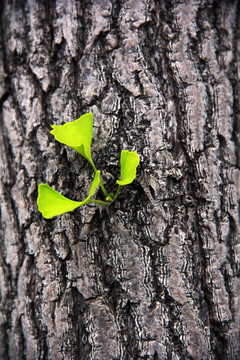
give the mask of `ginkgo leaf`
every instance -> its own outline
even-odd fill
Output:
[[[138,154],[134,151],[132,151],[122,150],[121,155],[120,161],[121,171],[121,176],[120,180],[117,180],[117,182],[120,186],[129,184],[135,179],[136,175],[136,169],[139,163],[139,159]]]
[[[95,174],[94,178],[91,185],[88,196],[86,199],[80,202],[71,200],[62,195],[49,186],[45,184],[39,184],[38,191],[38,197],[37,201],[38,209],[44,217],[48,219],[53,217],[67,212],[72,211],[81,206],[90,202],[91,202],[91,198],[94,194],[99,184],[100,180],[100,171],[98,170]]]
[[[90,199],[94,194],[100,183],[100,170],[97,170],[96,172],[90,188],[88,196],[86,199]]]
[[[96,168],[93,162],[91,154],[92,129],[93,127],[93,116],[91,112],[90,112],[83,115],[78,119],[74,121],[65,123],[64,125],[52,125],[53,130],[51,132],[59,142],[69,146],[75,150],[88,160],[93,167],[96,172]]]

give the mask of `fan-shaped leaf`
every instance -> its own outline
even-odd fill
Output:
[[[78,119],[74,121],[65,123],[64,125],[52,125],[53,130],[51,132],[59,142],[69,146],[78,152],[90,162],[96,172],[96,168],[93,162],[91,154],[92,129],[93,127],[93,117],[91,112],[83,115]]]
[[[39,184],[38,191],[38,197],[37,201],[38,209],[44,217],[48,219],[55,216],[60,215],[67,212],[72,211],[81,206],[90,202],[91,202],[91,198],[94,194],[99,184],[100,180],[100,171],[98,170],[95,175],[90,188],[89,193],[87,198],[81,202],[74,201],[67,198],[62,195],[49,186],[45,184]]]
[[[120,186],[129,184],[135,179],[136,175],[136,169],[139,163],[139,159],[138,155],[135,151],[131,151],[123,150],[122,149],[120,162],[121,168],[121,176],[120,180],[117,180],[117,182]]]

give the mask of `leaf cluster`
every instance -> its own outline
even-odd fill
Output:
[[[137,153],[133,151],[122,150],[121,154],[120,163],[121,171],[120,180],[117,180],[118,187],[116,193],[107,193],[101,179],[100,170],[97,169],[92,159],[91,150],[92,137],[93,119],[92,112],[83,115],[77,120],[60,125],[52,125],[51,135],[52,133],[56,140],[70,147],[86,158],[93,168],[95,174],[92,182],[90,188],[87,198],[82,201],[74,201],[67,198],[46,184],[41,183],[38,187],[38,196],[37,201],[38,209],[44,217],[48,219],[76,209],[77,208],[91,202],[103,206],[107,206],[113,202],[117,197],[122,186],[130,184],[136,178],[136,169],[139,163],[139,158]],[[99,186],[100,186],[104,195],[104,201],[95,199],[93,198]]]

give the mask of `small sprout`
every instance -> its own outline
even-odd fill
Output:
[[[111,193],[104,199],[108,202],[112,202],[114,195],[113,191],[112,193]]]
[[[122,150],[120,162],[121,168],[121,175],[120,180],[117,180],[118,188],[114,196],[114,192],[108,193],[107,192],[101,180],[100,171],[96,169],[91,156],[91,149],[93,120],[92,113],[88,113],[83,115],[78,119],[72,122],[69,122],[63,125],[53,125],[51,133],[55,136],[56,140],[74,149],[87,159],[94,169],[95,175],[90,188],[88,196],[86,199],[80,202],[71,200],[65,197],[46,184],[39,184],[38,189],[38,197],[37,201],[38,209],[46,219],[71,211],[72,211],[81,206],[92,202],[98,204],[100,208],[108,206],[116,199],[119,193],[121,186],[132,183],[136,176],[136,169],[139,163],[139,159],[138,155],[135,151],[131,152],[126,150]],[[92,198],[96,191],[99,185],[103,192],[105,199],[104,201],[97,200]]]

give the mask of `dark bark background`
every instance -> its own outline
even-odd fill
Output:
[[[0,359],[106,360],[129,359],[195,359],[239,359],[240,285],[238,199],[239,195],[238,168],[240,96],[239,78],[240,64],[240,1],[187,0],[132,0],[120,1],[98,0],[15,1],[3,0],[1,4],[0,111],[0,201],[1,207],[0,224]],[[97,206],[87,206],[51,220],[45,220],[36,208],[37,187],[40,182],[45,182],[69,198],[80,200],[85,197],[93,175],[92,169],[78,153],[55,141],[50,132],[50,125],[74,120],[90,110],[94,113],[93,160],[102,172],[109,192],[119,176],[119,156],[122,148],[137,151],[141,159],[136,181],[122,191],[116,202],[106,211],[100,212]]]

